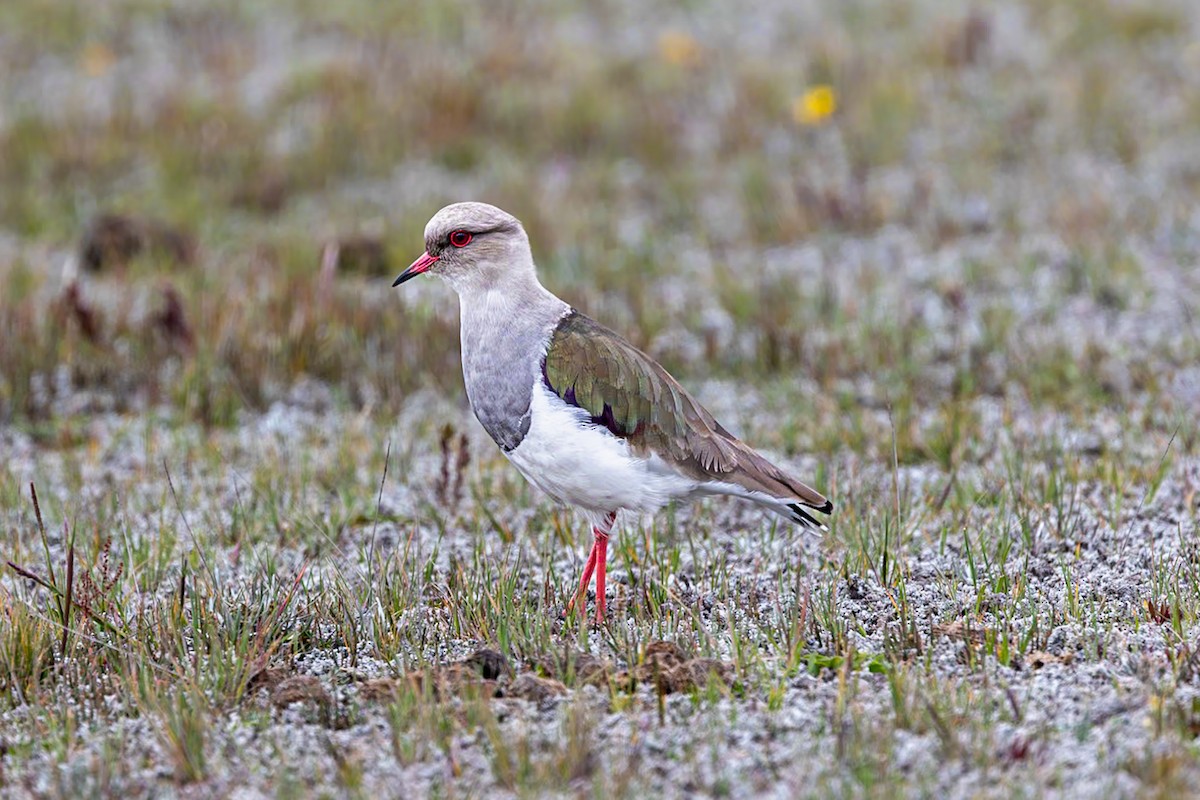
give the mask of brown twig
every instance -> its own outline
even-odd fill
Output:
[[[181,558],[181,566],[178,599],[181,616],[182,615],[185,601],[186,583],[186,559]]]
[[[40,509],[40,505],[36,491],[35,483],[30,482],[30,489],[35,512],[35,516],[42,542],[47,551],[48,557],[48,542],[43,517]],[[55,578],[52,565],[48,560],[47,564],[50,571],[50,579],[51,583],[55,583]]]
[[[153,317],[153,322],[163,334],[169,344],[179,349],[185,353],[193,353],[195,340],[190,323],[188,323],[179,292],[173,284],[166,284],[162,290],[164,305],[161,311]]]
[[[7,566],[22,577],[32,581],[44,588],[53,592],[56,591],[54,586],[39,576],[25,569],[11,561],[6,561]]]
[[[454,506],[457,508],[461,503],[463,492],[463,477],[470,460],[470,455],[468,439],[464,433],[459,433],[456,466],[454,485],[452,495]]]
[[[63,658],[67,657],[67,647],[70,628],[70,616],[71,612],[74,577],[74,562],[75,554],[74,550],[75,538],[74,534],[68,531],[66,522],[64,522],[64,538],[70,533],[70,540],[68,546],[66,574],[65,602],[63,616],[63,627],[61,638],[60,652]]]
[[[452,425],[446,423],[440,433],[439,445],[441,456],[439,476],[435,484],[435,496],[440,506],[447,507],[449,503],[450,469],[452,460],[451,453],[451,444],[455,431]]]
[[[85,338],[92,344],[101,344],[101,336],[99,315],[92,306],[84,300],[78,281],[72,281],[64,291],[63,300],[71,318],[76,322]]]

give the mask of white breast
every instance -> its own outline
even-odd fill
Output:
[[[560,502],[601,514],[617,510],[654,511],[672,500],[688,496],[697,490],[697,482],[679,474],[658,457],[640,457],[630,451],[628,444],[601,427],[592,424],[586,411],[569,405],[545,387],[539,376],[533,388],[529,429],[519,446],[507,453],[508,458],[529,481]]]

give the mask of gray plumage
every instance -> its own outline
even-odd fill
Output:
[[[478,420],[500,447],[509,452],[518,446],[528,431],[531,393],[541,371],[542,359],[551,334],[560,319],[570,310],[568,305],[543,288],[537,279],[526,233],[518,220],[499,209],[479,203],[461,203],[445,207],[428,223],[425,233],[426,252],[438,257],[437,272],[455,287],[460,299],[462,364],[467,397]],[[463,230],[472,233],[469,264],[449,241],[451,232]]]

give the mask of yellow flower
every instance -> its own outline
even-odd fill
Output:
[[[820,125],[837,110],[837,96],[833,87],[826,84],[820,84],[812,87],[794,101],[792,107],[792,114],[794,119],[799,125]]]
[[[701,48],[699,44],[693,37],[686,33],[677,31],[667,31],[660,36],[658,42],[660,57],[666,62],[675,66],[693,67],[700,62]]]
[[[90,43],[84,49],[80,57],[80,64],[85,74],[91,77],[98,77],[108,72],[116,60],[116,56],[110,48],[103,44],[97,43]]]

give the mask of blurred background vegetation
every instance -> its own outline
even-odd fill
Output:
[[[390,414],[418,387],[458,394],[457,311],[452,294],[432,280],[392,291],[389,280],[421,252],[423,224],[444,203],[473,198],[499,204],[525,221],[545,283],[694,380],[710,375],[774,383],[817,416],[851,405],[895,403],[904,417],[924,408],[950,413],[981,394],[1077,411],[1145,396],[1181,403],[1174,375],[1200,357],[1200,336],[1186,306],[1195,293],[1200,175],[1200,15],[1191,1],[1036,0],[967,4],[928,1],[759,4],[414,0],[399,4],[132,0],[10,0],[0,5],[0,420],[34,427],[77,413],[168,406],[213,425],[318,385],[341,403]]]
[[[745,795],[771,785],[821,795],[1078,793],[1185,796],[1196,784],[1197,503],[1200,469],[1200,4],[1194,0],[790,0],[651,2],[636,0],[0,0],[0,520],[6,535],[0,590],[0,791],[77,796],[263,793],[387,796],[411,777],[446,794],[544,793]],[[469,419],[460,379],[457,299],[435,279],[389,285],[421,250],[423,225],[446,202],[495,202],[525,221],[545,285],[657,356],[730,426],[836,499],[830,534],[818,543],[738,502],[685,505],[614,535],[612,626],[578,645],[631,670],[591,693],[559,614],[574,588],[590,531],[536,495]],[[739,686],[681,691],[672,702],[630,684],[658,641],[735,669]],[[451,699],[433,682],[486,642],[521,670],[497,707],[470,682]]]

